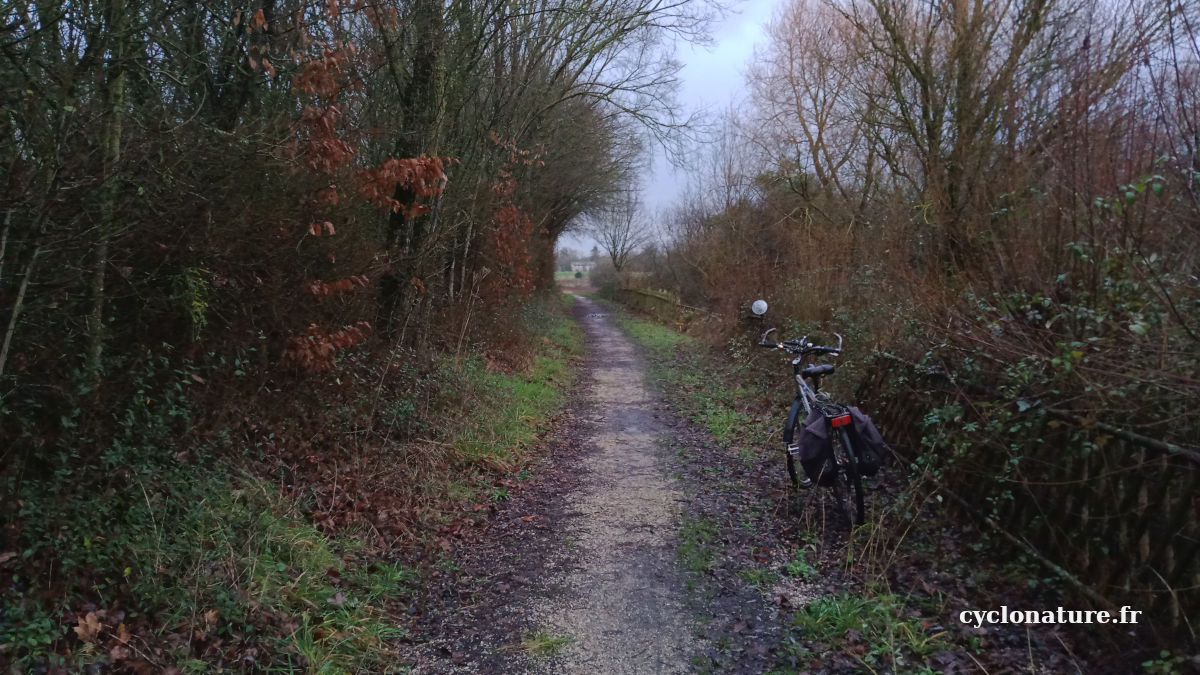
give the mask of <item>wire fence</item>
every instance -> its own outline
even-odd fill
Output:
[[[943,488],[973,517],[988,524],[1038,558],[1100,609],[1129,605],[1144,612],[1150,626],[1164,643],[1197,645],[1200,616],[1200,454],[1196,450],[1148,438],[1103,421],[1081,418],[1064,411],[1022,405],[976,392],[969,393],[944,374],[881,354],[858,390],[857,399],[875,411],[877,424],[905,463],[928,453],[944,460]],[[965,453],[941,443],[945,437],[931,433],[930,412],[954,402],[963,403],[964,416],[956,425],[963,430],[974,418],[971,411],[1009,405],[1014,412],[1013,432],[1001,438],[983,438],[964,431],[957,437],[971,440]]]

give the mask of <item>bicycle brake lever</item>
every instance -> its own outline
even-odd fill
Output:
[[[841,334],[839,333],[835,333],[838,339],[838,350],[839,354],[842,349],[843,342],[843,338]]]
[[[772,332],[776,330],[776,328],[771,328],[764,332],[760,338],[760,345],[765,345],[767,336]]]

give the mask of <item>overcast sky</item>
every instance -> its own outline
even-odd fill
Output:
[[[732,104],[740,103],[745,97],[744,75],[755,45],[763,41],[765,24],[771,19],[774,9],[783,0],[741,0],[726,18],[712,29],[713,45],[708,49],[680,43],[676,48],[676,58],[684,65],[680,73],[681,86],[678,97],[680,118],[687,118],[695,111],[706,111],[714,116]],[[686,175],[673,169],[660,150],[656,146],[649,179],[643,194],[644,205],[651,214],[671,204],[687,182]],[[560,245],[587,252],[594,243],[590,238],[567,234],[561,238]]]

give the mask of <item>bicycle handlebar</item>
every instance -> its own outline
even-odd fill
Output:
[[[816,345],[807,341],[807,336],[800,338],[802,339],[771,343],[766,340],[767,336],[776,329],[772,328],[761,334],[759,346],[772,349],[782,349],[796,355],[817,354],[826,354],[839,355],[842,350],[843,338],[840,333],[835,333],[838,339],[838,347]]]

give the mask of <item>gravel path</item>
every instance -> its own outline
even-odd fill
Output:
[[[578,543],[577,565],[569,572],[561,592],[538,608],[553,631],[573,639],[558,664],[565,673],[686,673],[689,655],[695,650],[689,614],[684,605],[684,581],[675,563],[676,529],[681,492],[663,475],[661,453],[667,427],[659,421],[658,404],[644,383],[644,368],[631,341],[587,298],[579,296],[583,326],[588,335],[593,363],[590,380],[582,385],[590,418],[582,420],[588,429],[579,440],[584,447],[581,490],[567,497],[566,538]]]

